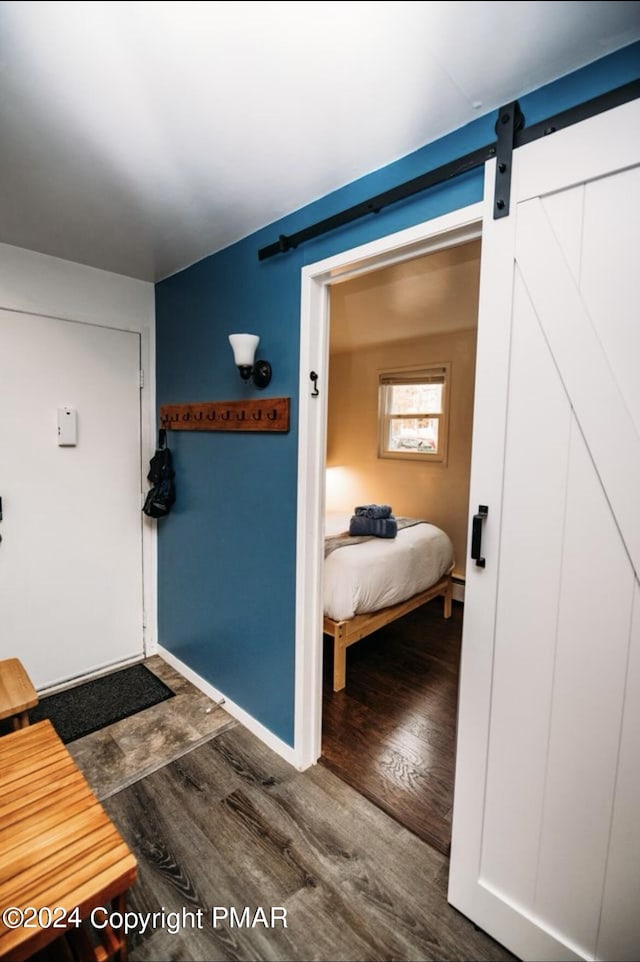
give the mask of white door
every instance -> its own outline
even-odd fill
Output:
[[[640,104],[633,102],[522,148],[515,153],[511,215],[497,222],[486,216],[484,227],[471,506],[489,505],[483,539],[484,570],[469,562],[464,629],[449,901],[523,959],[637,959],[640,945],[640,343]],[[494,164],[486,175],[490,195]]]
[[[0,489],[3,511],[0,534],[0,658],[19,656],[37,688],[46,687],[143,653],[140,415],[140,341],[139,334],[0,310]],[[57,410],[66,406],[77,411],[77,445],[58,446]]]

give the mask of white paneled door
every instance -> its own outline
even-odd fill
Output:
[[[449,899],[456,907],[524,959],[637,959],[640,947],[640,343],[640,104],[633,102],[515,151],[511,216],[484,224],[471,506],[488,505],[482,548],[487,567],[468,566]],[[490,196],[493,163],[486,175]]]
[[[140,422],[140,337],[136,333],[0,310],[0,489],[3,511],[0,532],[0,658],[20,657],[38,689],[46,687],[143,654]],[[77,444],[65,446],[58,445],[58,409],[67,407],[77,413]]]

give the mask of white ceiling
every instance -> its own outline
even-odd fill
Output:
[[[640,2],[292,2],[76,2],[0,2],[0,241],[148,280],[165,277],[348,182],[537,87],[640,38]]]
[[[462,330],[477,326],[480,272],[480,239],[457,246],[444,249],[358,276],[350,280],[334,284],[330,287],[330,353],[334,354],[361,350],[370,346]]]

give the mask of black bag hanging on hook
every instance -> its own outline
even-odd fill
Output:
[[[167,515],[175,501],[175,486],[174,481],[175,473],[173,468],[171,452],[166,445],[166,429],[160,429],[159,435],[158,448],[151,459],[147,479],[151,482],[152,486],[148,493],[142,510],[147,516],[157,519]]]

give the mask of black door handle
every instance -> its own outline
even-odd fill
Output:
[[[471,558],[476,561],[476,566],[485,568],[486,562],[485,558],[481,556],[482,548],[482,542],[483,520],[488,516],[488,506],[483,505],[479,505],[478,512],[473,516],[472,533]]]

